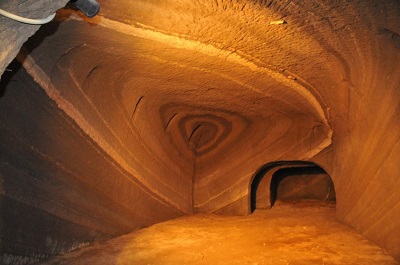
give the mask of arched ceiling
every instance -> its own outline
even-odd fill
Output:
[[[145,131],[154,130],[158,133],[167,135],[170,143],[181,153],[193,153],[196,158],[214,162],[219,159],[221,153],[234,152],[249,145],[265,148],[278,140],[297,152],[300,157],[312,157],[331,143],[332,129],[329,120],[329,107],[320,93],[340,85],[337,81],[344,70],[337,58],[327,53],[315,37],[307,37],[306,30],[298,27],[297,22],[288,20],[286,25],[269,25],[272,21],[285,18],[282,4],[251,2],[212,1],[193,5],[182,0],[179,4],[148,2],[113,4],[105,3],[102,8],[104,16],[83,24],[80,18],[67,11],[61,12],[69,22],[60,25],[61,29],[49,38],[47,48],[52,58],[39,58],[39,63],[48,64],[53,70],[45,70],[60,88],[58,77],[65,83],[64,71],[69,72],[71,82],[89,98],[91,105],[97,107],[96,111],[117,131],[125,127],[150,126]],[[307,148],[297,146],[300,142],[307,142]],[[139,121],[150,120],[154,123],[145,125]],[[114,120],[116,116],[124,118],[124,122]]]
[[[248,194],[251,176],[267,162],[283,160],[304,160],[317,162],[331,175],[335,183],[339,217],[398,255],[397,239],[386,238],[400,223],[395,223],[381,235],[379,231],[400,209],[387,207],[382,219],[364,207],[374,203],[368,194],[374,190],[376,197],[387,198],[388,205],[398,205],[399,193],[390,197],[382,190],[376,191],[370,182],[386,179],[389,187],[399,183],[398,177],[382,176],[383,172],[392,171],[399,156],[400,73],[396,70],[400,65],[400,2],[395,0],[370,1],[320,0],[316,1],[268,0],[178,0],[125,1],[100,1],[102,14],[90,20],[71,9],[60,10],[56,21],[41,28],[27,44],[19,58],[28,72],[69,117],[114,160],[147,187],[185,213],[191,205],[197,212],[213,212],[244,213],[249,204]],[[182,204],[182,198],[188,202],[193,197],[192,205]]]

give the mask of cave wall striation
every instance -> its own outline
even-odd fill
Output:
[[[395,0],[373,1],[275,1],[271,0],[161,1],[126,1],[100,1],[102,10],[99,16],[89,20],[70,8],[60,10],[55,21],[42,27],[24,46],[3,82],[0,104],[1,162],[3,226],[11,227],[8,233],[2,232],[3,246],[9,253],[49,255],[69,250],[82,244],[110,237],[157,222],[192,213],[222,213],[246,215],[250,213],[250,186],[256,172],[268,163],[276,161],[309,161],[321,166],[333,180],[336,194],[337,217],[400,260],[400,177],[400,71],[400,2]],[[18,49],[11,42],[0,50],[3,65],[7,65]],[[10,24],[0,29],[0,36],[11,36],[10,29],[18,26]],[[28,217],[15,223],[22,211]],[[22,234],[12,239],[19,230]]]

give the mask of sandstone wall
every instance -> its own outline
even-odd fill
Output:
[[[57,22],[44,27],[28,44],[19,58],[25,67],[13,79],[24,84],[27,99],[38,98],[34,110],[20,109],[15,114],[3,115],[2,131],[10,140],[2,142],[5,165],[16,163],[15,152],[22,141],[21,161],[13,166],[17,171],[29,164],[32,148],[44,154],[66,168],[77,178],[89,179],[88,189],[97,189],[93,194],[82,187],[83,193],[104,198],[114,196],[117,204],[143,212],[149,223],[193,212],[248,214],[250,207],[250,186],[255,173],[266,164],[275,161],[308,161],[317,163],[332,177],[336,191],[338,218],[389,251],[395,258],[400,259],[400,194],[399,190],[400,124],[400,25],[400,3],[394,0],[374,1],[225,1],[114,1],[102,3],[102,15],[92,20],[85,19],[71,11],[61,11]],[[50,109],[43,122],[56,113],[64,117],[47,134],[65,132],[68,145],[63,138],[46,141],[53,153],[39,146],[41,130],[48,130],[38,122],[40,108]],[[14,90],[8,87],[0,102],[8,113],[13,108],[19,109]],[[41,168],[52,179],[68,179],[48,170],[44,164]],[[35,137],[20,136],[24,126],[34,132]],[[118,192],[122,187],[135,190],[126,197]],[[140,200],[132,198],[142,189],[149,193]],[[135,182],[129,185],[122,182],[124,173]],[[103,172],[92,175],[91,163]],[[149,208],[162,212],[155,218]],[[96,153],[102,153],[105,158],[94,159]],[[277,25],[272,22],[281,20],[287,23]],[[140,226],[134,220],[129,228]],[[27,111],[31,119],[21,118]],[[106,173],[117,168],[122,172]],[[10,170],[4,165],[0,171]],[[130,214],[121,212],[125,219]],[[37,87],[33,93],[28,87]],[[74,182],[64,180],[67,186]],[[118,233],[124,231],[118,224]],[[114,182],[106,185],[110,177]],[[83,149],[73,148],[73,143]]]

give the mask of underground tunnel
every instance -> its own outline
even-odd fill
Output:
[[[305,161],[277,161],[265,165],[257,171],[251,182],[250,192],[251,213],[258,209],[270,209],[276,201],[316,200],[335,203],[335,191],[333,181],[326,171],[319,166],[313,163]]]
[[[398,0],[371,1],[329,0],[264,0],[94,1],[10,0],[0,2],[0,189],[0,264],[358,264],[400,264],[400,4]]]

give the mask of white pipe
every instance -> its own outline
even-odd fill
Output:
[[[42,19],[31,19],[22,17],[8,12],[2,9],[0,9],[0,15],[2,15],[13,20],[24,23],[29,24],[38,25],[45,24],[49,22],[55,17],[56,13],[55,13],[51,15],[46,18]]]

